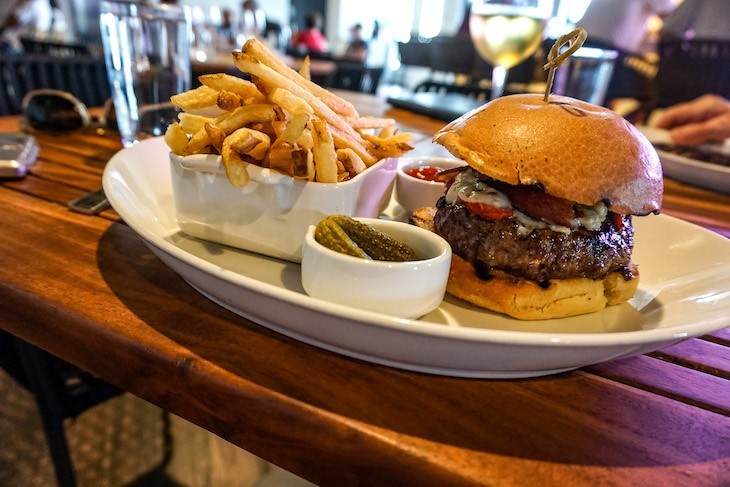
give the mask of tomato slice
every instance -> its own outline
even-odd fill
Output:
[[[459,198],[457,202],[467,208],[470,212],[488,220],[505,220],[513,215],[513,208],[499,208],[483,203],[471,202],[465,201]]]

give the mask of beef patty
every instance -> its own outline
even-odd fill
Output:
[[[434,222],[436,231],[451,244],[453,252],[472,264],[480,276],[487,278],[491,269],[540,282],[545,282],[550,279],[564,279],[582,277],[596,279],[601,278],[612,272],[622,272],[628,279],[632,274],[631,253],[633,246],[633,229],[630,216],[622,216],[622,224],[619,229],[609,217],[598,231],[592,231],[580,227],[566,234],[547,229],[537,229],[522,237],[517,233],[518,224],[514,218],[496,221],[487,220],[470,212],[464,206],[447,203],[443,197],[438,200]]]

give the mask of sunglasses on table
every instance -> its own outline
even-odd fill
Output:
[[[106,101],[99,116],[95,117],[91,115],[86,105],[70,93],[58,90],[47,89],[29,91],[22,100],[22,124],[24,130],[30,129],[41,132],[64,133],[88,128],[97,129],[117,129],[117,125],[114,107],[111,98]]]

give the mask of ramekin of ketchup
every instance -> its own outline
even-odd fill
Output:
[[[395,185],[395,200],[405,211],[408,216],[417,208],[425,206],[434,206],[439,197],[445,193],[445,185],[441,182],[436,180],[436,176],[440,171],[464,165],[463,161],[452,158],[426,157],[419,158],[413,157],[408,157],[399,159]]]
[[[417,166],[409,169],[404,172],[408,175],[415,178],[426,181],[436,181],[436,177],[439,172],[444,169],[434,166]]]

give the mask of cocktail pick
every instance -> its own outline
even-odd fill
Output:
[[[544,102],[548,101],[554,80],[555,71],[564,61],[581,47],[587,38],[587,32],[582,28],[577,28],[569,33],[559,37],[550,50],[547,57],[548,61],[544,66],[544,70],[549,70],[544,98]],[[563,53],[559,53],[560,49],[567,44],[567,48]]]

